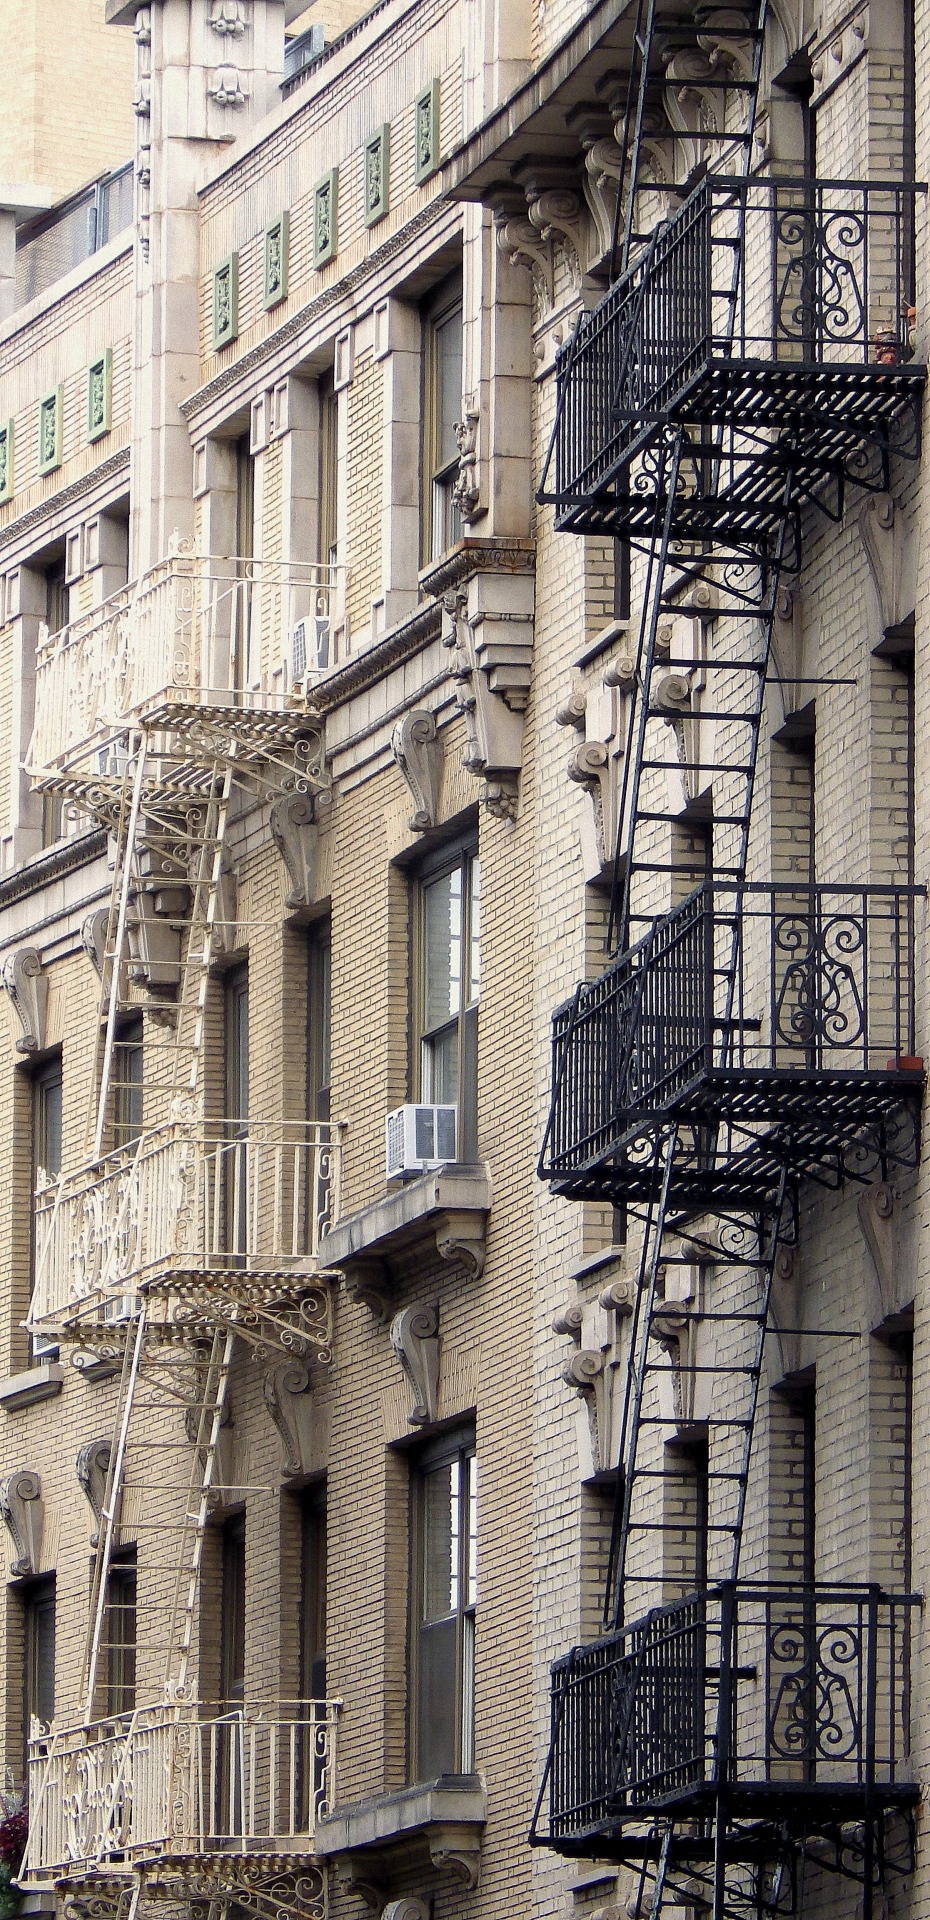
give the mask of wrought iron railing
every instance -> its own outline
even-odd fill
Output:
[[[260,1122],[195,1124],[178,1121],[143,1134],[138,1141],[62,1177],[36,1195],[35,1272],[29,1323],[40,1331],[94,1306],[115,1317],[132,1309],[137,1288],[172,1272],[184,1279],[231,1269],[267,1272],[316,1263],[323,1231],[338,1214],[343,1125],[335,1122],[264,1125]]]
[[[673,218],[659,227],[630,270],[580,322],[558,358],[556,427],[540,497],[566,507],[609,483],[665,419],[787,424],[779,415],[780,393],[796,422],[800,396],[796,379],[773,385],[763,401],[757,382],[732,363],[778,367],[795,376],[803,370],[893,369],[911,358],[914,189],[901,183],[710,178],[699,185]],[[847,383],[821,378],[808,403],[821,425],[849,410]]]
[[[335,566],[211,558],[183,550],[169,557],[101,604],[40,644],[36,660],[35,723],[26,762],[35,779],[50,769],[66,770],[92,753],[104,756],[97,771],[109,771],[110,746],[129,720],[162,701],[287,713],[299,705],[311,686],[335,661],[337,624],[344,616],[345,570]]]
[[[44,1731],[36,1727],[29,1742],[29,1841],[20,1879],[27,1885],[59,1874],[131,1859],[150,1849],[180,1857],[215,1852],[305,1853],[311,1851],[316,1823],[334,1802],[338,1702],[315,1700],[230,1709],[192,1705],[147,1707],[117,1719]]]
[[[552,1665],[550,1751],[532,1838],[557,1845],[625,1819],[642,1819],[653,1809],[703,1797],[718,1786],[802,1793],[806,1787],[846,1808],[852,1818],[860,1797],[911,1782],[909,1708],[909,1624],[917,1596],[885,1594],[878,1586],[723,1584],[656,1610],[598,1642],[575,1649]],[[545,1796],[548,1800],[548,1832],[542,1831]]]
[[[630,1127],[670,1111],[711,1075],[754,1082],[763,1105],[766,1086],[787,1076],[882,1075],[906,1068],[915,1056],[915,917],[921,889],[910,887],[848,887],[796,884],[728,886],[706,882],[652,927],[636,945],[556,1011],[553,1021],[553,1094],[540,1170],[551,1177],[581,1169],[611,1149]]]

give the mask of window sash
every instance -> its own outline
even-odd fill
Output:
[[[473,1765],[475,1612],[477,1597],[477,1466],[473,1441],[470,1437],[451,1449],[447,1440],[438,1453],[426,1454],[414,1468],[414,1575],[410,1586],[415,1599],[412,1653],[414,1671],[412,1760],[414,1776],[422,1780],[443,1772],[469,1772]]]

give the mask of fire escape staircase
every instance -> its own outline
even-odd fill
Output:
[[[816,515],[841,519],[849,487],[885,489],[893,460],[916,461],[925,372],[910,347],[914,188],[894,183],[761,178],[751,171],[766,2],[675,10],[640,0],[631,60],[618,225],[619,276],[558,356],[555,424],[540,494],[561,530],[628,540],[643,607],[630,690],[607,969],[553,1015],[551,1104],[539,1169],[558,1194],[625,1207],[639,1249],[602,1636],[552,1666],[550,1749],[531,1831],[532,1843],[627,1866],[638,1915],[738,1920],[802,1913],[807,1860],[854,1885],[858,1913],[872,1920],[880,1890],[912,1866],[914,1783],[902,1721],[914,1597],[868,1586],[747,1579],[741,1557],[756,1413],[777,1274],[794,1258],[800,1184],[871,1180],[917,1161],[923,1076],[913,1030],[916,887],[758,882],[747,877],[754,788],[780,593]],[[659,222],[648,143],[684,137],[664,121],[665,74],[675,53],[708,54],[723,103],[704,161]],[[680,831],[683,819],[703,828],[702,859]]]
[[[140,1905],[200,1897],[218,1912],[245,1904],[265,1920],[323,1920],[327,1905],[326,1869],[312,1860],[313,1821],[332,1797],[337,1708],[330,1702],[211,1703],[198,1696],[201,1583],[209,1529],[224,1501],[279,1491],[228,1480],[232,1457],[224,1438],[231,1367],[243,1343],[262,1361],[327,1362],[331,1352],[332,1310],[327,1276],[316,1259],[320,1225],[337,1199],[339,1130],[208,1119],[206,1037],[211,978],[227,931],[229,833],[235,809],[324,790],[319,731],[310,714],[257,691],[210,694],[191,669],[191,595],[184,587],[186,685],[161,689],[130,712],[100,715],[52,756],[55,728],[36,695],[46,752],[31,763],[35,783],[108,827],[114,874],[101,945],[96,1089],[84,1166],[65,1172],[39,1205],[32,1331],[116,1372],[115,1400],[97,1533],[79,1720],[33,1731],[30,1765],[30,1830],[23,1884],[59,1884],[77,1911],[133,1916]],[[145,1041],[144,1128],[129,1145],[110,1151],[115,1073],[128,984],[150,950],[140,925],[157,888],[177,941],[173,992],[155,972]],[[113,1578],[126,1539],[137,1543],[144,1588],[131,1660],[138,1677],[161,1666],[162,1682],[145,1704],[107,1712],[110,1654],[126,1648],[121,1593]],[[64,672],[102,677],[83,636]],[[119,643],[130,651],[147,638],[127,621]]]

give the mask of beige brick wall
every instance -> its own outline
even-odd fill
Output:
[[[120,166],[132,157],[136,140],[133,109],[133,42],[131,29],[105,25],[105,0],[84,0],[79,8],[65,0],[2,0],[0,31],[5,52],[0,79],[0,180],[30,184],[47,190],[53,199],[62,198],[100,172]]]

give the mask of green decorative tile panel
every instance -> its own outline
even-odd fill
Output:
[[[338,174],[336,170],[332,170],[320,180],[314,188],[313,201],[313,265],[320,268],[335,256],[337,249],[337,206]]]
[[[111,429],[112,355],[112,349],[108,348],[90,364],[87,373],[87,438],[91,444],[106,435]]]
[[[11,418],[0,422],[0,504],[12,498],[14,489],[13,472],[14,442],[14,424]]]
[[[268,310],[287,297],[288,284],[289,214],[285,210],[266,227],[264,235],[263,262],[263,307]]]
[[[56,388],[49,391],[39,400],[38,437],[38,470],[40,474],[46,474],[60,466],[62,458],[63,387],[59,384]]]
[[[439,81],[437,78],[417,96],[414,105],[414,176],[417,183],[424,181],[437,170],[439,163]]]
[[[389,200],[389,167],[390,127],[385,122],[366,143],[363,150],[363,195],[364,221],[367,226],[371,226],[384,217],[388,210]]]
[[[216,267],[213,274],[212,313],[213,350],[217,351],[234,341],[238,333],[238,253],[232,253]]]

